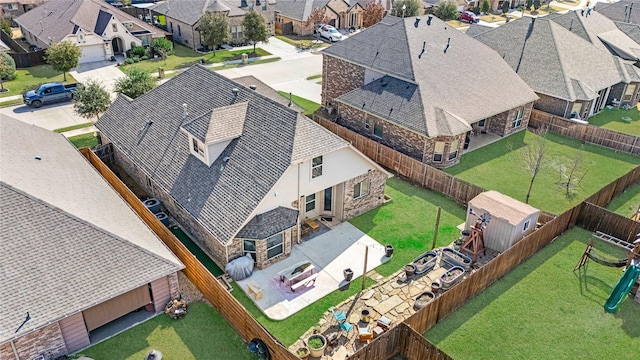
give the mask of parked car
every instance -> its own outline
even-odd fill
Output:
[[[458,18],[459,21],[466,21],[470,23],[478,23],[480,19],[478,15],[477,15],[471,11],[464,11],[462,12],[461,12]]]
[[[339,41],[343,39],[343,35],[336,29],[332,26],[330,25],[320,24],[317,31],[318,32],[320,36],[325,38],[332,42]]]
[[[53,103],[71,100],[78,87],[78,83],[68,84],[64,84],[55,82],[53,83],[47,83],[42,85],[36,90],[31,90],[23,93],[23,100],[26,105],[38,108],[45,104]]]

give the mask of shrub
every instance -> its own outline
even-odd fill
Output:
[[[1,28],[6,34],[11,36],[12,32],[11,25],[11,20],[10,20],[6,18],[2,18],[2,20],[0,20],[0,26]]]
[[[136,63],[140,62],[140,58],[138,56],[134,56],[132,59],[134,63]]]
[[[147,52],[145,48],[141,46],[137,46],[133,48],[132,47],[131,51],[134,56],[136,56],[140,57],[145,56]]]
[[[16,67],[15,62],[11,56],[3,52],[0,52],[0,77],[3,80],[12,80],[16,78]]]
[[[144,61],[144,60],[148,60],[149,57],[146,55],[145,55],[140,58],[140,59]]]
[[[131,58],[127,58],[125,61],[126,64],[133,64],[134,62],[135,61]]]
[[[159,55],[161,58],[165,58],[172,53],[173,49],[173,43],[170,41],[164,38],[155,38],[151,47],[154,53]]]

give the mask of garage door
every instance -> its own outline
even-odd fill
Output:
[[[99,61],[105,61],[105,56],[104,49],[103,45],[94,45],[90,46],[82,46],[82,55],[79,60],[80,63],[85,63]]]
[[[103,325],[146,305],[150,303],[151,300],[148,285],[144,286],[121,295],[88,309],[83,312],[88,331],[91,331]]]

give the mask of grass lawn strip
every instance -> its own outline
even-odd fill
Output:
[[[247,360],[256,358],[254,354],[250,353],[238,335],[222,316],[207,304],[200,302],[195,302],[188,305],[188,314],[183,318],[176,321],[163,313],[114,337],[82,351],[72,358],[77,358],[82,355],[97,359],[116,359],[133,360],[144,359],[149,352],[154,349],[161,351],[166,359],[194,360],[199,359],[230,359]]]
[[[618,153],[610,149],[591,144],[582,144],[577,140],[550,133],[546,137],[546,163],[540,171],[534,183],[529,203],[535,207],[553,213],[558,214],[574,206],[606,185],[626,173],[640,163],[640,157],[624,153]],[[444,171],[489,190],[495,190],[524,202],[531,177],[524,165],[524,156],[525,146],[534,141],[536,135],[528,131],[522,131],[475,151],[463,155],[459,164]],[[587,172],[579,187],[574,188],[570,196],[566,196],[566,190],[560,184],[562,178],[560,169],[568,167],[580,152],[582,156],[583,168]]]
[[[76,79],[67,72],[67,81],[63,82],[63,74],[55,70],[49,65],[40,65],[25,69],[19,69],[16,71],[17,77],[13,80],[3,82],[4,88],[10,90],[5,92],[0,93],[0,98],[9,96],[20,95],[24,92],[44,83],[54,82],[75,83]]]
[[[620,268],[605,267],[592,261],[583,269],[581,274],[572,271],[585,249],[591,234],[583,229],[573,228],[564,234],[427,332],[425,336],[440,348],[456,359],[575,359],[579,358],[600,359],[632,359],[637,352],[640,335],[640,305],[628,297],[615,315],[603,312],[603,304],[623,272]],[[620,248],[601,242],[596,242],[596,251],[609,257],[622,257],[624,253]]]
[[[93,124],[92,122],[88,122],[86,123],[73,125],[73,126],[64,127],[64,128],[55,129],[54,132],[58,133],[62,133],[73,130],[80,129],[93,126]]]
[[[321,105],[310,100],[291,94],[291,101],[297,105],[305,110],[305,115],[310,115],[320,108]],[[287,99],[289,99],[289,93],[282,91],[278,91],[278,93]]]
[[[613,199],[607,208],[612,211],[622,216],[626,217],[630,217],[637,211],[640,204],[640,183],[636,183],[624,191],[624,192]]]
[[[628,110],[617,109],[607,110],[605,109],[598,114],[589,118],[589,124],[610,130],[636,136],[640,136],[640,111],[636,108],[632,108]],[[624,122],[621,118],[626,117],[631,118],[631,122]]]
[[[90,148],[90,149],[98,145],[98,141],[96,137],[94,136],[93,132],[85,134],[69,137],[68,139],[75,147],[79,149],[82,148]]]

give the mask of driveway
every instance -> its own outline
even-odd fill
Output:
[[[86,83],[90,79],[96,79],[112,94],[112,98],[114,97],[113,90],[113,86],[116,79],[117,79],[126,75],[116,66],[117,62],[105,61],[100,61],[98,62],[93,62],[84,64],[80,64],[77,68],[72,69],[70,72],[75,79],[82,83]]]
[[[40,108],[36,109],[23,105],[0,108],[0,119],[4,116],[9,116],[26,123],[31,124],[50,130],[54,130],[66,127],[89,122],[90,120],[81,117],[74,112],[72,102],[60,103],[50,105],[46,105]]]

